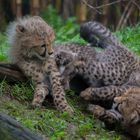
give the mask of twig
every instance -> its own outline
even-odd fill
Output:
[[[132,1],[132,2],[140,11],[140,6],[139,5],[136,1]]]
[[[94,7],[89,4],[88,4],[86,0],[82,0],[83,3],[90,8],[96,11],[97,13],[102,14],[102,12],[98,10]]]
[[[113,2],[102,5],[96,7],[92,6],[89,4],[88,3],[86,0],[82,0],[82,2],[90,8],[96,11],[100,14],[102,14],[102,12],[97,9],[100,9],[107,6],[113,5],[120,2],[125,1],[129,1],[127,0],[117,0]]]
[[[125,25],[132,11],[133,11],[134,5],[130,5],[129,11],[127,13],[121,26],[122,27]]]
[[[126,6],[122,15],[117,26],[116,30],[120,29],[123,23],[124,18],[127,13],[128,10],[131,4],[131,2],[134,0],[129,1],[129,2]]]
[[[107,6],[113,5],[117,3],[119,3],[123,1],[129,1],[127,0],[116,0],[116,1],[106,4],[95,7],[93,8],[97,9],[95,10],[100,9]]]

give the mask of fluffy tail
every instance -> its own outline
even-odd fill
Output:
[[[118,40],[111,32],[111,31],[104,26],[98,22],[92,21],[84,23],[83,23],[80,28],[80,36],[85,40],[93,45],[101,48],[105,48],[109,45],[118,46],[116,45],[121,45],[121,44]]]

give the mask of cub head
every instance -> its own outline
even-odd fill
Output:
[[[131,124],[136,124],[140,122],[140,92],[131,91],[121,96],[117,97],[116,96],[114,100],[115,102],[118,106],[118,110],[122,115],[124,119],[124,124],[130,125]]]
[[[16,58],[17,59],[16,57],[21,57],[23,56],[29,58],[33,58],[35,57],[42,60],[46,59],[49,55],[53,53],[53,51],[52,44],[55,37],[53,29],[40,17],[36,16],[32,16],[34,17],[25,17],[14,22],[9,26],[7,32],[9,44],[11,45],[11,56]]]
[[[74,53],[70,51],[69,52],[64,50],[55,49],[55,60],[57,64],[57,65],[61,66],[65,66],[69,64],[70,62],[74,61],[75,57],[76,57],[76,53]],[[59,46],[58,47],[59,49]]]

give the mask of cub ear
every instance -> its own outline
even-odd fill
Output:
[[[54,41],[55,37],[55,34],[52,28],[51,28],[50,32],[49,30],[50,34],[51,41]]]
[[[24,33],[26,30],[24,26],[20,25],[16,25],[16,31],[19,33]]]

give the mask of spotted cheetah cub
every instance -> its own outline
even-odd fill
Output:
[[[124,130],[131,134],[132,135],[137,136],[135,137],[140,138],[140,88],[134,88],[129,90],[120,96],[114,98],[114,103],[112,107],[112,109],[108,110],[98,105],[91,105],[89,106],[89,110],[93,113],[94,117],[95,117],[108,124],[113,124],[120,123]]]
[[[85,59],[73,61],[66,66],[64,71],[62,74],[64,78],[64,81],[69,81],[76,75],[80,75],[84,80],[88,82],[89,87],[85,90],[81,92],[80,96],[86,100],[101,101],[99,100],[109,101],[113,101],[114,97],[119,96],[129,89],[140,86],[140,75],[140,59],[132,52],[126,47],[118,41],[116,37],[111,33],[111,31],[101,24],[97,22],[86,22],[82,27],[81,35],[86,41],[86,36],[89,40],[91,36],[90,44],[95,42],[95,45],[100,46],[104,49],[100,52],[96,52],[96,56],[92,57],[91,55],[87,55],[87,59]]]
[[[36,107],[40,107],[45,98],[49,93],[50,89],[51,91],[51,86],[53,87],[52,90],[53,96],[54,97],[55,97],[54,101],[57,106],[56,106],[59,110],[71,112],[72,110],[70,106],[68,105],[66,100],[64,96],[64,92],[63,90],[59,90],[61,85],[59,79],[60,81],[60,79],[59,75],[52,75],[55,73],[51,72],[50,75],[53,78],[52,82],[59,82],[59,85],[47,82],[51,80],[46,78],[50,76],[47,73],[46,67],[46,63],[49,63],[48,59],[53,52],[52,44],[55,37],[53,29],[40,17],[36,16],[33,17],[25,17],[14,22],[9,25],[7,32],[8,37],[8,41],[11,47],[10,53],[11,61],[19,66],[19,67],[27,77],[32,79],[32,80],[35,84],[35,88],[34,97],[32,102],[32,106]],[[56,65],[52,65],[54,66],[49,70],[52,71],[54,70],[57,71],[57,69]],[[54,92],[53,90],[54,88],[55,90]],[[58,89],[57,93],[56,89]]]

